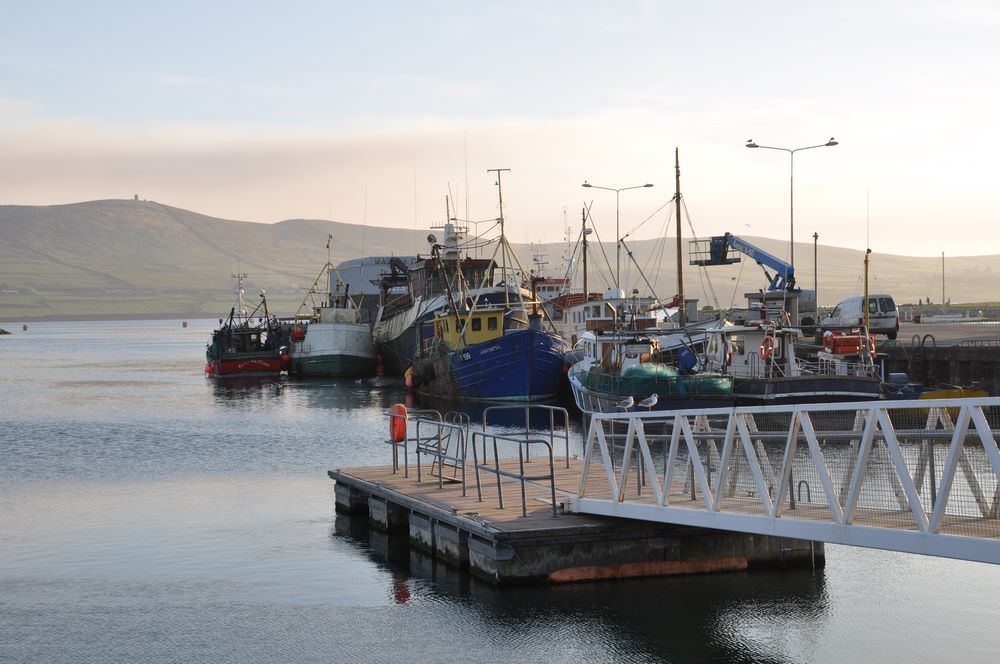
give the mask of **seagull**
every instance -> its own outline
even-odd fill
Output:
[[[634,404],[634,398],[630,395],[616,404],[616,408],[620,409],[626,412],[628,412],[630,408],[632,408]]]
[[[636,404],[638,406],[645,407],[649,412],[658,402],[658,394],[654,393]]]

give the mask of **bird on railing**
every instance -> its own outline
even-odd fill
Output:
[[[649,412],[658,402],[658,394],[654,393],[637,403],[636,405],[640,407],[645,407]]]
[[[630,395],[616,404],[616,408],[620,409],[627,412],[632,408],[635,402],[633,396]]]

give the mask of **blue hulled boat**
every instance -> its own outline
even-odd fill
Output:
[[[479,267],[482,273],[477,288],[463,271],[461,263],[456,262],[454,279],[443,279],[447,300],[445,307],[436,310],[432,318],[420,326],[418,355],[407,373],[409,383],[423,396],[453,400],[526,402],[542,401],[555,397],[564,378],[563,356],[569,345],[552,329],[543,329],[545,318],[544,308],[535,296],[533,275],[521,268],[504,235],[503,204],[500,176],[508,169],[490,169],[496,176],[500,215],[497,221],[500,233],[493,256]],[[431,250],[438,274],[448,274],[446,257],[457,254],[458,245],[451,247],[434,244]],[[495,279],[495,268],[500,268],[499,279]],[[518,284],[532,286],[529,291]]]
[[[519,301],[517,308],[494,306],[439,313],[432,321],[433,335],[425,344],[425,355],[414,363],[412,370],[413,385],[418,392],[427,396],[459,400],[529,402],[547,400],[556,396],[563,377],[563,357],[568,345],[559,335],[541,329],[542,318],[538,315],[527,315]]]

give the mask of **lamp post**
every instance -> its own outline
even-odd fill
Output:
[[[831,147],[839,144],[832,136],[827,143],[792,149],[787,148],[761,145],[756,144],[753,139],[747,140],[746,148],[760,148],[784,151],[789,153],[790,157],[790,264],[794,269],[794,163],[794,153],[799,151],[821,147]]]
[[[817,259],[818,255],[818,232],[814,232],[813,236],[814,242],[814,296],[816,300],[816,305],[817,319],[818,317],[818,263]]]
[[[593,188],[616,192],[616,264],[615,285],[616,289],[620,289],[620,241],[621,237],[620,232],[620,192],[632,189],[653,187],[653,184],[648,183],[646,184],[620,188],[612,188],[594,185],[585,181],[581,186],[587,188]]]

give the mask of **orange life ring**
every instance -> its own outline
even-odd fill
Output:
[[[390,438],[392,442],[403,442],[406,438],[408,418],[407,410],[404,404],[398,403],[391,406],[389,410],[389,426]]]
[[[760,347],[760,352],[761,356],[764,360],[768,360],[772,357],[774,349],[774,336],[765,336]]]

